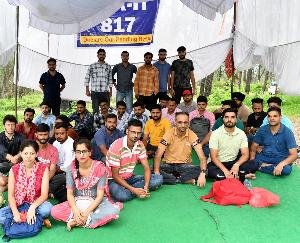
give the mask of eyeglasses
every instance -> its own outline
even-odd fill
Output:
[[[80,154],[85,155],[91,151],[88,150],[76,150],[75,153],[77,155],[82,155]]]
[[[142,132],[138,132],[130,130],[127,130],[130,132],[137,135],[137,136],[141,136],[142,134]]]

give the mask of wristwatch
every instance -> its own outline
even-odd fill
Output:
[[[206,176],[208,171],[207,170],[207,169],[201,169],[200,171],[200,175],[202,173],[204,173]]]

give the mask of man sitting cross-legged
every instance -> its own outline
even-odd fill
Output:
[[[151,111],[151,117],[153,118],[147,121],[145,126],[144,133],[143,142],[147,150],[147,153],[148,157],[153,157],[162,138],[166,131],[171,128],[171,123],[166,118],[162,118],[161,106],[158,104],[156,104],[152,106]]]
[[[259,167],[260,171],[265,173],[272,174],[276,176],[285,175],[289,175],[293,169],[291,165],[297,158],[297,147],[296,143],[295,138],[291,130],[281,123],[281,109],[275,106],[268,109],[267,115],[269,124],[260,128],[257,132],[254,138],[253,142],[251,146],[250,156],[250,160],[254,160]],[[263,150],[259,153],[256,152],[261,150],[259,148],[259,145]]]
[[[189,126],[189,114],[182,112],[177,112],[175,119],[175,126],[167,131],[163,137],[163,138],[158,146],[154,160],[154,173],[163,175],[164,183],[167,184],[186,183],[195,184],[197,179],[197,185],[201,187],[205,186],[207,165],[205,156],[203,152],[202,147],[196,134],[188,128]],[[200,160],[200,167],[192,164],[191,154],[192,152],[192,148],[194,148]],[[160,164],[163,153],[165,163]]]
[[[247,137],[243,130],[236,127],[237,119],[237,110],[233,108],[229,108],[224,110],[222,115],[224,124],[216,130],[212,132],[209,142],[210,154],[211,161],[208,165],[208,177],[218,180],[221,180],[227,178],[236,178],[239,176],[239,172],[244,172],[248,178],[254,178],[254,174],[257,169],[257,164],[253,161],[247,161],[249,157],[249,153]]]
[[[111,171],[109,182],[109,187],[111,195],[116,201],[120,201],[122,202],[131,200],[135,197],[144,198],[149,196],[149,190],[154,190],[161,186],[163,179],[161,175],[151,175],[151,171],[148,162],[145,148],[140,138],[142,134],[142,122],[135,119],[133,119],[128,122],[128,127],[126,130],[127,135],[122,138],[117,139],[109,148],[106,158],[106,162]],[[135,166],[139,160],[144,168],[144,175],[135,175],[133,173]]]

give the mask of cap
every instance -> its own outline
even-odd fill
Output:
[[[189,90],[184,90],[182,94],[182,96],[187,95],[192,95],[192,92]]]

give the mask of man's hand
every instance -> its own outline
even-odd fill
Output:
[[[235,178],[239,177],[238,176],[239,169],[239,165],[237,163],[233,164],[233,165],[230,171],[230,172],[233,176]]]
[[[223,171],[224,174],[226,178],[234,178],[233,173],[232,175],[230,171],[226,169],[227,170]]]
[[[202,187],[200,188],[205,187],[206,182],[205,173],[200,172],[200,174],[197,181],[197,186]]]
[[[142,198],[148,197],[150,195],[147,190],[146,190],[143,188],[134,188],[132,191],[137,197]]]
[[[282,172],[284,166],[280,163],[274,168],[273,173],[273,175],[278,176],[280,176]]]
[[[88,90],[86,90],[86,94],[87,96],[91,96],[91,92]]]

